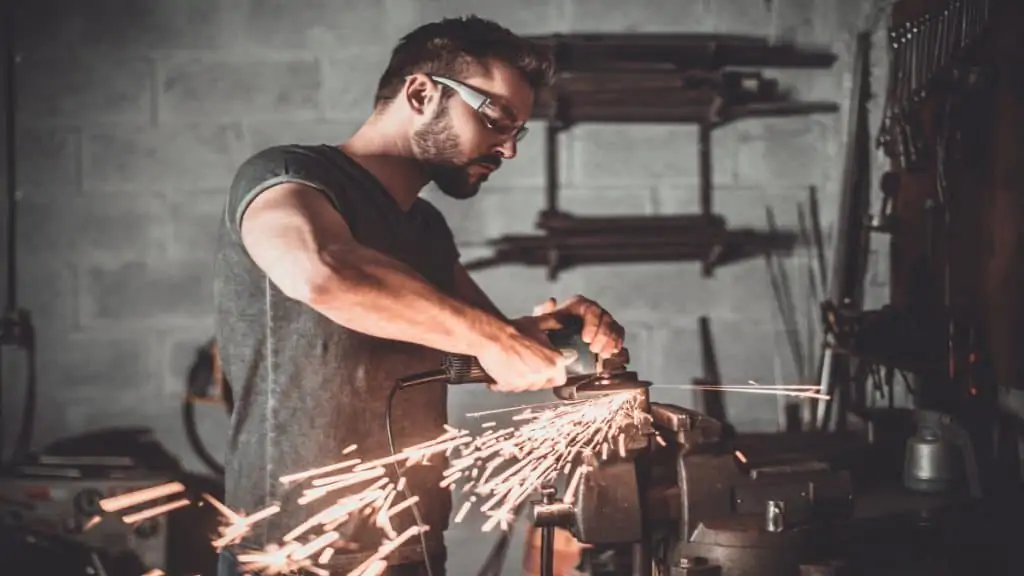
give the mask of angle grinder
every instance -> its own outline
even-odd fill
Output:
[[[581,318],[574,316],[560,318],[561,328],[545,332],[552,346],[572,361],[566,366],[567,384],[554,389],[555,396],[564,400],[574,400],[612,393],[634,391],[645,389],[651,384],[637,380],[635,373],[625,371],[629,353],[624,349],[609,359],[602,359],[589,350],[589,346],[582,338],[583,323]],[[445,354],[439,369],[411,375],[399,380],[398,387],[402,388],[429,383],[442,382],[453,385],[475,383],[490,384],[496,382],[483,368],[476,357],[462,354]]]

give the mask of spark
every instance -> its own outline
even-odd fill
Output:
[[[283,483],[289,483],[295,481],[302,480],[307,478],[357,465],[362,461],[359,459],[353,459],[327,466],[281,477],[279,481]]]
[[[179,482],[171,482],[166,484],[134,491],[129,493],[100,500],[98,503],[101,509],[106,512],[115,512],[164,497],[180,493],[185,491],[185,486]]]
[[[296,503],[301,506],[329,497],[336,499],[288,531],[278,542],[237,556],[247,573],[271,576],[302,570],[321,576],[330,574],[320,566],[327,565],[339,549],[360,550],[354,543],[345,541],[342,523],[369,522],[381,532],[381,542],[349,576],[381,575],[387,568],[387,557],[404,543],[430,529],[426,526],[413,526],[398,533],[392,523],[400,515],[410,513],[420,496],[405,497],[406,476],[390,477],[385,466],[397,465],[401,470],[442,455],[449,460],[439,486],[468,495],[453,520],[461,523],[475,505],[487,518],[481,530],[509,529],[518,507],[544,485],[566,477],[568,502],[590,467],[588,458],[626,457],[629,426],[644,428],[650,417],[642,409],[637,394],[616,394],[584,400],[551,402],[469,415],[516,411],[509,427],[500,427],[494,422],[483,423],[478,434],[448,426],[437,438],[402,449],[399,453],[371,460],[358,459],[355,444],[343,450],[341,462],[279,477],[282,486],[304,483]],[[210,542],[218,550],[240,543],[255,525],[281,512],[283,503],[273,503],[253,513],[236,512],[207,493],[201,498],[219,512],[221,523]],[[100,501],[105,511],[117,511],[185,491],[180,483],[169,483]],[[122,517],[129,523],[166,513],[189,504],[188,498],[182,498]],[[344,489],[341,497],[330,496]]]
[[[322,565],[327,564],[335,552],[335,548],[328,547],[322,552],[317,561],[317,563]]]
[[[186,498],[181,498],[165,504],[160,505],[135,513],[126,515],[122,517],[122,521],[127,524],[134,524],[144,520],[160,516],[169,512],[189,505],[192,502]]]
[[[504,528],[514,517],[514,511],[542,486],[553,482],[567,470],[575,469],[570,485],[578,482],[587,469],[579,463],[583,457],[599,454],[603,460],[613,454],[626,457],[627,430],[631,427],[642,429],[648,415],[641,409],[640,396],[633,394],[610,394],[586,400],[529,406],[511,418],[517,424],[509,428],[490,430],[460,448],[461,455],[450,462],[443,483],[455,482],[458,477],[469,476],[474,484],[471,493],[485,499],[479,510],[489,517],[481,529],[488,531],[500,525]],[[460,516],[464,517],[468,509],[460,509]]]
[[[97,525],[102,521],[102,517],[98,515],[94,515],[85,523],[82,529],[83,532],[89,530]]]

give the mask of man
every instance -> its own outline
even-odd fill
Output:
[[[470,16],[423,25],[401,40],[380,80],[372,115],[348,141],[338,146],[277,146],[258,153],[242,164],[232,184],[221,228],[216,270],[217,338],[226,377],[235,389],[226,471],[227,504],[250,513],[279,502],[284,510],[257,525],[240,549],[259,548],[274,543],[333,499],[296,507],[296,492],[278,481],[281,476],[356,457],[368,460],[389,454],[384,419],[387,393],[398,377],[438,367],[442,351],[476,356],[495,381],[494,390],[512,392],[549,388],[565,382],[564,360],[542,334],[566,314],[584,318],[584,338],[595,353],[610,355],[622,348],[623,330],[599,305],[578,296],[558,305],[551,299],[533,316],[507,320],[459,264],[459,254],[445,218],[418,194],[431,181],[447,196],[463,200],[474,197],[489,174],[514,157],[537,90],[551,82],[552,62],[544,51],[492,22]],[[452,504],[449,492],[439,487],[444,464],[439,461],[406,469],[407,487],[421,499],[415,510],[429,531],[390,554],[391,574],[442,574],[446,555],[443,538]],[[397,450],[439,436],[447,420],[445,385],[409,388],[396,396],[392,419]],[[347,536],[359,549],[338,548],[329,568],[343,575],[381,544],[381,533],[358,529]],[[408,512],[394,517],[396,531],[418,523]],[[232,573],[230,553],[222,558],[222,574]],[[356,443],[357,451],[343,458],[342,451]]]

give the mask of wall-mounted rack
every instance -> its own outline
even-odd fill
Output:
[[[797,235],[784,232],[768,234],[751,230],[728,230],[724,218],[713,213],[711,134],[714,129],[745,118],[833,113],[839,110],[837,103],[794,101],[775,81],[756,71],[726,67],[830,68],[837,58],[831,52],[808,50],[751,37],[714,35],[575,34],[532,37],[534,41],[551,47],[559,73],[552,87],[538,96],[532,117],[545,120],[545,155],[546,205],[536,224],[545,234],[508,236],[492,241],[496,254],[466,265],[473,270],[505,263],[547,266],[550,279],[569,266],[600,263],[667,261],[701,261],[705,277],[717,266],[770,251],[791,250]],[[570,215],[559,208],[558,135],[584,122],[621,123],[685,123],[698,125],[700,214],[694,215],[611,218],[593,218]]]

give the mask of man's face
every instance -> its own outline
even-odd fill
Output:
[[[516,71],[502,64],[496,63],[482,69],[483,73],[464,78],[460,82],[490,99],[490,104],[477,111],[450,88],[437,84],[432,109],[426,109],[426,120],[413,131],[412,141],[415,154],[425,166],[430,178],[445,195],[457,199],[467,199],[475,196],[490,174],[501,166],[503,160],[513,158],[516,153],[516,135],[507,133],[522,124],[529,116],[533,103],[533,91]]]

